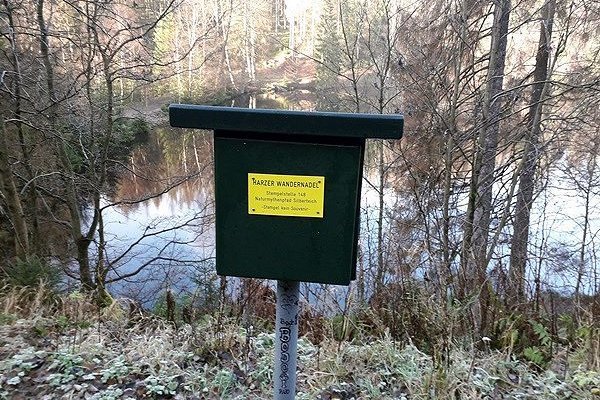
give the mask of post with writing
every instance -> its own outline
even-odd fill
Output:
[[[274,388],[276,400],[291,400],[295,399],[296,378],[298,329],[299,313],[299,282],[284,281],[278,280],[277,285],[276,310],[276,336],[275,343]]]

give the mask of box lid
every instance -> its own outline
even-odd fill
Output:
[[[400,114],[369,114],[347,113],[295,111],[281,110],[234,108],[230,107],[177,104],[171,104],[169,108],[170,125],[174,127],[237,131],[242,132],[273,133],[271,134],[341,137],[349,137],[369,139],[400,139],[403,133],[404,117]]]

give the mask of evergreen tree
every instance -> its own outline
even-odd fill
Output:
[[[316,57],[318,61],[316,72],[316,89],[318,97],[317,104],[317,109],[331,111],[339,111],[339,102],[340,104],[338,78],[341,71],[342,56],[339,29],[339,8],[338,0],[325,0],[319,29],[317,51]]]

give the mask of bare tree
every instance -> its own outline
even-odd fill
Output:
[[[479,293],[479,302],[475,312],[477,316],[475,322],[480,335],[484,333],[487,323],[487,315],[490,287],[487,283],[488,255],[488,238],[493,207],[493,186],[496,181],[495,171],[498,143],[499,124],[501,119],[502,101],[504,95],[503,88],[506,58],[507,40],[511,7],[511,0],[501,0],[493,2],[493,21],[491,32],[491,41],[488,60],[486,85],[484,89],[481,108],[482,116],[481,127],[476,144],[474,165],[472,169],[468,207],[466,216],[462,254],[462,268],[467,279],[464,284]]]
[[[554,0],[547,0],[542,9],[542,20],[540,24],[540,33],[533,78],[532,91],[525,135],[524,134],[523,166],[520,174],[513,228],[513,236],[511,242],[510,269],[509,275],[510,289],[508,295],[509,303],[514,307],[521,307],[526,300],[525,293],[525,285],[528,241],[529,237],[530,213],[533,200],[536,167],[540,156],[540,142],[543,107],[550,86],[548,81],[551,68],[549,64],[550,60],[552,32],[556,4]]]
[[[0,113],[0,192],[7,205],[7,213],[15,234],[14,240],[16,256],[24,259],[29,253],[29,247],[28,228],[25,217],[22,204],[14,181],[14,177],[10,163],[8,151],[9,147],[6,138],[7,132],[5,128],[4,118]]]

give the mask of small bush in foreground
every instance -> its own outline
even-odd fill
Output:
[[[55,290],[60,282],[61,278],[61,271],[42,258],[35,256],[30,256],[25,259],[18,259],[5,269],[5,284],[15,287],[34,287],[39,286],[42,281],[48,290]]]

